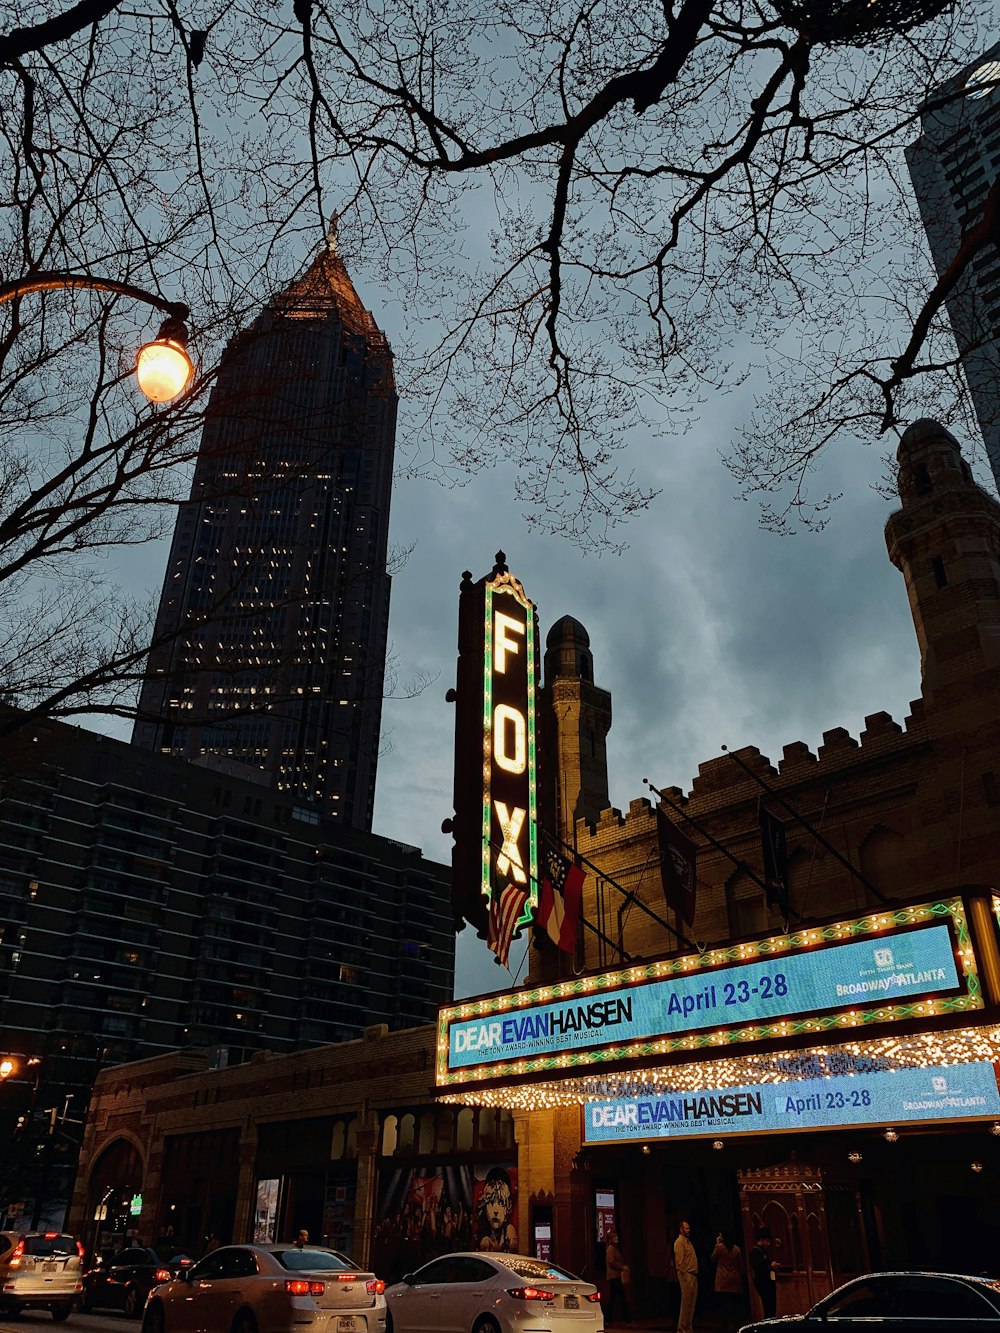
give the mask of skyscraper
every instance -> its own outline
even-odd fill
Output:
[[[304,274],[228,345],[206,414],[190,499],[179,511],[132,743],[252,777],[293,794],[318,815],[361,829],[371,829],[385,666],[390,580],[386,566],[396,410],[391,348],[357,294],[332,240]]]
[[[939,87],[921,115],[921,137],[906,151],[907,161],[936,269],[941,276],[958,252],[962,239],[982,216],[987,194],[1000,175],[1000,42],[954,80]],[[1000,484],[1000,253],[995,240],[978,253],[948,299],[948,313],[995,480]]]

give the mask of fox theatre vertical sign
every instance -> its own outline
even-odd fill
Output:
[[[460,595],[457,688],[447,696],[456,702],[455,817],[443,826],[454,834],[452,899],[456,930],[467,921],[492,942],[501,908],[507,912],[507,944],[514,930],[530,921],[537,904],[538,866],[537,623],[535,609],[499,551],[493,572],[474,583],[469,572],[463,576]]]

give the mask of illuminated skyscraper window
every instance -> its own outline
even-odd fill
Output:
[[[934,110],[925,107],[921,115],[921,136],[906,152],[908,164],[936,269],[942,275],[957,253],[963,236],[980,220],[988,192],[1000,175],[1000,42],[951,82],[936,89],[933,98]],[[994,477],[1000,486],[1000,252],[994,242],[980,251],[948,301],[948,312]]]
[[[386,563],[397,400],[389,345],[360,300],[335,246],[326,246],[303,277],[273,301],[228,347],[209,405],[190,500],[179,512],[156,623],[155,642],[142,691],[133,744],[234,772],[256,769],[262,780],[311,804],[324,816],[357,828],[371,829],[385,664],[390,587]]]

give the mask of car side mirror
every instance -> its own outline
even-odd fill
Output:
[[[414,1285],[415,1280],[413,1273],[408,1273],[403,1275],[402,1280],[406,1285],[410,1286]]]

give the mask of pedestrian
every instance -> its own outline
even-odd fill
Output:
[[[760,1299],[764,1318],[774,1318],[776,1314],[776,1294],[775,1273],[779,1266],[777,1262],[771,1260],[771,1247],[772,1239],[770,1230],[766,1228],[758,1228],[755,1234],[755,1243],[749,1254],[749,1262],[754,1287]]]
[[[734,1243],[730,1232],[724,1228],[718,1235],[710,1258],[716,1267],[714,1286],[721,1318],[720,1333],[733,1333],[744,1322],[742,1318],[743,1293],[742,1280],[742,1253],[740,1247]]]
[[[301,1228],[298,1232],[294,1243],[296,1247],[301,1250],[309,1243],[309,1233],[307,1229]]]
[[[620,1303],[626,1325],[631,1325],[631,1314],[625,1288],[630,1282],[630,1270],[621,1249],[617,1232],[613,1230],[608,1234],[605,1256],[605,1264],[609,1290],[608,1307],[606,1317],[606,1324],[611,1322]]]
[[[674,1245],[674,1254],[675,1266],[680,1287],[680,1305],[678,1318],[677,1333],[692,1333],[693,1316],[698,1292],[698,1261],[695,1249],[690,1239],[691,1227],[687,1219],[682,1219]]]

